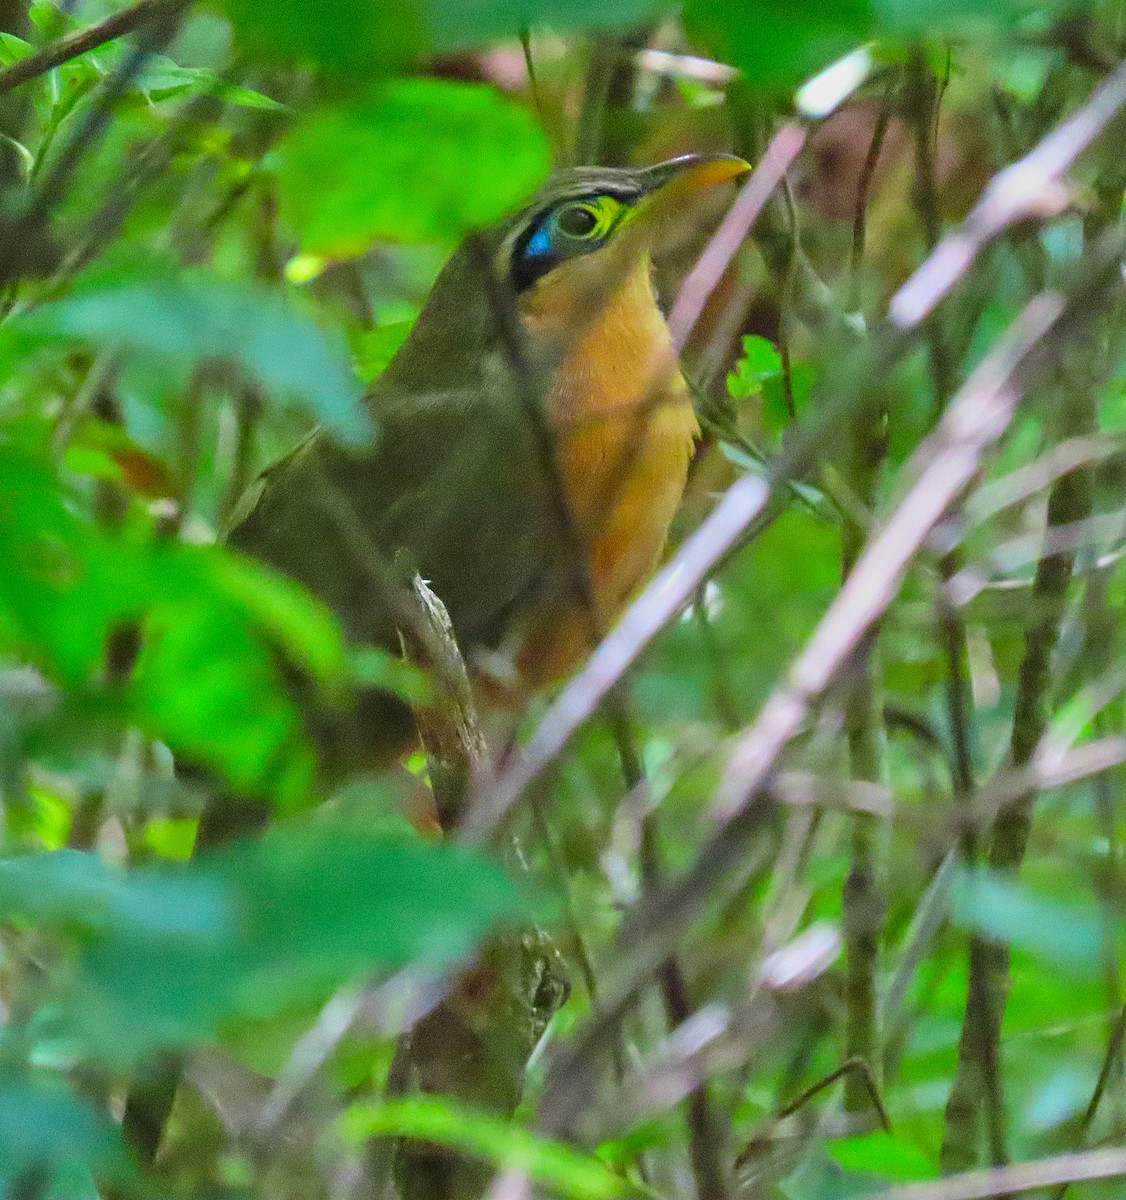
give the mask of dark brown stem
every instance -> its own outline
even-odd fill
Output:
[[[724,1164],[725,1154],[721,1123],[711,1104],[706,1080],[702,1079],[688,1096],[688,1117],[689,1147],[697,1200],[729,1200],[731,1192]],[[680,1026],[691,1016],[693,1009],[686,981],[678,959],[671,955],[659,969],[658,978],[667,1021],[671,1031]],[[660,853],[654,816],[651,812],[643,819],[641,835],[641,869],[646,891],[654,890],[660,883]]]
[[[1009,982],[1009,947],[976,935],[971,940],[971,975],[955,1078],[947,1108],[947,1124],[942,1163],[946,1169],[958,1169],[976,1162],[976,1137],[969,1113],[984,1098],[994,1166],[1006,1160],[998,1069],[1001,1025]],[[1018,768],[1029,764],[1048,725],[1051,696],[1051,659],[1058,638],[1074,564],[1073,549],[1041,556],[1032,587],[1024,654],[1018,674],[1010,748],[1011,765]],[[1003,807],[994,824],[988,855],[990,868],[1016,873],[1023,860],[1032,823],[1034,793],[1021,795]],[[1090,474],[1082,468],[1060,478],[1049,495],[1047,532],[1085,519],[1091,513]],[[1064,419],[1067,433],[1077,436],[1090,431],[1097,420],[1082,386],[1069,389],[1070,405]]]
[[[1086,1134],[1092,1123],[1110,1083],[1119,1066],[1126,1036],[1126,1008],[1122,1008],[1116,1017],[1112,1026],[1100,1071],[1090,1099],[1079,1124],[1079,1132],[1081,1137]],[[1071,1185],[1065,1183],[1060,1186],[1053,1196],[1051,1200],[1062,1200]]]
[[[850,271],[852,298],[852,306],[856,308],[859,298],[859,276],[866,244],[867,214],[871,187],[890,122],[892,110],[892,101],[889,94],[881,104],[866,158],[859,176],[854,214]]]
[[[867,1063],[862,1059],[849,1059],[824,1077],[806,1089],[796,1098],[778,1111],[775,1120],[782,1120],[798,1111],[828,1087],[842,1078],[857,1077],[869,1100],[870,1105],[877,1114],[882,1128],[889,1134],[892,1130],[891,1119],[875,1079]]]

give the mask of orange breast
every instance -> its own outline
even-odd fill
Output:
[[[588,327],[584,328],[553,379],[547,404],[561,473],[571,511],[587,547],[587,570],[602,624],[612,621],[653,571],[664,548],[671,523],[681,500],[698,425],[669,333],[652,292],[647,261],[630,274]],[[573,669],[590,650],[594,628],[578,597],[565,597],[535,618],[516,656],[520,675],[533,687],[558,678]]]

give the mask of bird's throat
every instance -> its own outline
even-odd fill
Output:
[[[656,566],[681,499],[698,426],[667,326],[653,294],[647,260],[625,276],[617,289],[580,326],[552,378],[546,403],[560,472],[570,510],[587,548],[586,569],[602,623],[611,622]],[[590,650],[591,620],[573,596],[551,614],[552,636],[539,639],[533,634],[520,657],[520,670],[530,682],[543,683],[568,671]],[[571,637],[560,636],[562,627],[571,627]],[[557,313],[567,306],[556,297]]]

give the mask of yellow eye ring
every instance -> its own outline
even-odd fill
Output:
[[[594,205],[583,202],[576,202],[565,206],[558,211],[555,220],[556,226],[559,232],[570,239],[583,240],[591,238],[597,235],[603,223],[600,213]]]

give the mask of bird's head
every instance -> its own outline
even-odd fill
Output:
[[[593,323],[622,284],[644,273],[644,303],[653,307],[648,281],[649,260],[699,221],[699,201],[710,189],[749,170],[748,164],[730,154],[686,155],[643,169],[573,167],[555,174],[522,210],[466,242],[449,260],[435,284],[410,337],[380,379],[383,386],[417,395],[422,377],[436,393],[477,395],[484,376],[508,369],[497,347],[497,311],[482,275],[480,253],[490,255],[494,277],[513,297],[539,368],[549,370]]]
[[[647,269],[650,258],[676,245],[693,226],[701,199],[714,187],[749,171],[746,161],[728,154],[692,154],[640,169],[576,167],[557,173],[509,223],[498,250],[495,269],[506,276],[524,318],[534,324],[549,323],[562,309],[572,309],[582,319],[639,266]]]

